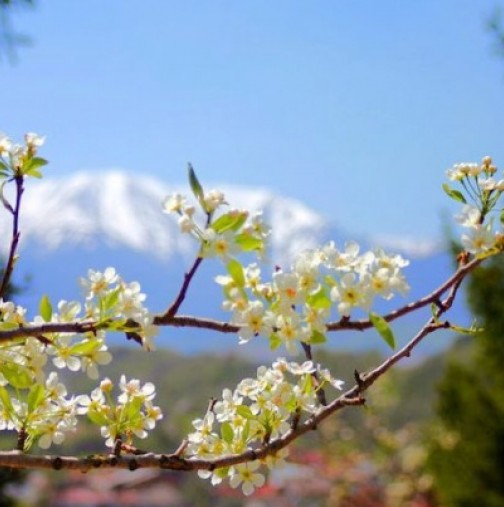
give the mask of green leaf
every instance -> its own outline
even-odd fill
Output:
[[[234,437],[234,432],[232,427],[230,423],[228,422],[223,422],[221,426],[221,435],[223,440],[228,444],[232,444]]]
[[[304,377],[303,382],[303,392],[306,394],[310,394],[313,390],[313,380],[311,375],[307,373]]]
[[[204,204],[204,193],[203,188],[199,181],[191,164],[189,162],[188,167],[189,182],[192,191],[195,196],[206,213],[206,210]]]
[[[248,252],[256,250],[264,250],[264,243],[262,239],[257,238],[253,236],[248,233],[240,233],[235,238],[235,242],[244,252]]]
[[[45,389],[44,385],[39,384],[35,384],[30,387],[27,399],[28,411],[29,413],[34,411],[40,404],[44,400],[45,394]]]
[[[14,411],[11,399],[7,390],[2,386],[0,386],[0,400],[2,404],[4,409],[7,413],[8,414]]]
[[[126,418],[130,420],[134,419],[138,417],[140,413],[144,403],[144,398],[141,396],[134,396],[131,400],[127,402],[124,408],[124,414]]]
[[[26,175],[24,176],[29,176],[34,177],[38,179],[41,179],[42,177],[42,173],[36,169],[32,169],[24,174]]]
[[[122,291],[122,287],[117,287],[117,288],[108,293],[105,297],[104,296],[101,303],[102,305],[102,309],[104,312],[108,312],[113,308],[115,307],[118,301],[120,292]]]
[[[282,343],[282,341],[278,335],[274,333],[272,333],[269,337],[270,345],[270,349],[273,351],[277,349]]]
[[[18,323],[14,322],[0,322],[0,330],[5,331],[7,331],[12,329],[16,329],[20,327]]]
[[[250,429],[251,423],[250,425],[250,420],[247,420],[245,424],[241,433],[241,438],[242,442],[247,442],[250,434]]]
[[[504,225],[504,208],[502,211],[501,209],[500,220],[501,224]]]
[[[443,189],[448,196],[456,201],[466,204],[467,202],[464,196],[461,192],[451,188],[446,182],[442,186]]]
[[[252,413],[249,407],[245,405],[239,405],[236,410],[237,414],[246,419],[255,419],[255,417]]]
[[[368,315],[371,322],[380,335],[389,346],[394,350],[396,345],[395,342],[395,338],[391,329],[389,325],[386,320],[382,317],[375,313],[372,312]]]
[[[33,157],[24,168],[25,173],[28,171],[33,171],[31,170],[37,169],[44,166],[48,164],[48,161],[42,158],[38,157]]]
[[[222,215],[213,222],[210,227],[217,233],[220,234],[228,230],[236,231],[244,224],[248,217],[248,213],[244,212],[238,212],[235,210],[229,212]]]
[[[238,287],[242,288],[245,284],[245,278],[244,274],[243,267],[240,262],[235,259],[231,259],[228,263],[226,267],[229,274]]]
[[[316,293],[310,294],[307,298],[307,304],[315,309],[325,309],[331,307],[332,303],[325,289],[322,285]]]
[[[452,324],[451,323],[450,328],[450,329],[454,331],[459,335],[476,336],[484,332],[484,328],[482,327],[476,327],[472,325],[471,326],[470,328],[460,326]]]
[[[28,367],[22,365],[11,363],[3,363],[1,370],[6,380],[15,388],[20,389],[26,389],[32,386],[34,381],[33,375]]]
[[[90,355],[94,352],[101,346],[101,342],[98,340],[85,340],[85,341],[78,343],[71,347],[70,352],[71,355]]]
[[[88,411],[87,415],[90,421],[99,426],[105,426],[109,425],[111,421],[110,420],[106,413],[102,410],[91,407]]]
[[[431,313],[435,323],[437,323],[439,322],[438,313],[439,309],[437,305],[435,303],[431,303],[430,307],[431,309]]]
[[[50,322],[52,317],[53,311],[51,303],[49,297],[45,294],[44,297],[43,295],[39,304],[39,312],[41,316],[45,322]]]
[[[321,344],[326,342],[327,340],[326,335],[320,332],[321,331],[314,330],[310,338],[309,343],[312,344]]]

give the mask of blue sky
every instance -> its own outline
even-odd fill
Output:
[[[441,212],[452,208],[440,189],[445,171],[453,162],[478,160],[489,153],[503,169],[504,58],[497,57],[486,24],[498,2],[485,0],[363,1],[323,0],[139,1],[125,0],[37,0],[35,9],[22,10],[13,17],[14,28],[32,37],[33,47],[19,50],[16,65],[1,61],[0,130],[18,138],[28,130],[48,135],[44,154],[52,161],[45,174],[60,176],[84,169],[98,170],[117,166],[178,184],[185,180],[187,161],[191,161],[203,182],[222,182],[266,187],[301,200],[354,234],[410,235],[422,239],[441,235]]]

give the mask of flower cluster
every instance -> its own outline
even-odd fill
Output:
[[[222,399],[214,403],[203,419],[196,419],[193,423],[195,431],[188,436],[189,445],[186,450],[187,456],[210,459],[240,453],[279,437],[290,431],[295,420],[317,413],[320,403],[317,394],[321,389],[328,385],[341,390],[343,382],[333,378],[328,371],[310,361],[300,364],[280,358],[269,368],[262,366],[258,368],[256,378],[247,378],[241,381],[233,392],[228,389],[223,390]],[[231,486],[235,488],[241,485],[243,492],[248,495],[265,483],[264,475],[257,471],[261,465],[270,468],[281,464],[286,455],[285,450],[260,461],[232,466],[211,471],[199,471],[201,478],[210,478],[213,485],[220,484],[224,479],[228,479]]]
[[[85,318],[105,324],[114,321],[114,327],[118,330],[133,330],[141,337],[144,348],[151,351],[154,347],[152,339],[157,333],[157,328],[152,324],[153,316],[144,305],[146,295],[142,293],[139,282],[126,283],[116,272],[114,268],[109,267],[103,272],[89,270],[87,278],[81,278],[81,285],[85,292]]]
[[[224,213],[217,216],[217,211],[222,207],[228,204],[223,193],[217,190],[204,191],[191,168],[190,177],[194,194],[198,201],[201,210],[206,217],[199,222],[194,204],[188,204],[186,198],[180,194],[167,196],[163,205],[164,213],[174,213],[179,215],[178,223],[181,231],[190,234],[199,241],[201,246],[199,254],[200,257],[217,257],[228,263],[237,255],[244,252],[254,252],[260,256],[264,256],[266,249],[266,241],[270,231],[268,227],[263,223],[261,212],[250,216],[247,210],[231,209]]]
[[[161,410],[151,402],[155,396],[155,386],[151,383],[146,383],[142,386],[139,380],[134,379],[127,381],[126,377],[122,374],[119,384],[120,393],[115,402],[112,396],[114,386],[110,379],[104,379],[96,389],[92,391],[91,396],[80,396],[78,401],[82,412],[87,414],[88,418],[95,424],[101,427],[101,434],[105,438],[107,447],[113,447],[119,439],[123,443],[131,444],[133,436],[143,439],[147,437],[147,431],[154,429],[157,421],[163,418]]]
[[[99,379],[98,366],[111,363],[112,357],[105,342],[106,331],[134,331],[147,349],[152,349],[152,338],[158,329],[152,325],[152,317],[143,305],[145,298],[137,282],[125,283],[112,268],[108,268],[103,272],[89,270],[87,278],[81,279],[85,300],[83,312],[81,302],[60,300],[54,312],[48,297],[44,295],[39,306],[40,315],[34,317],[33,324],[58,323],[93,323],[93,330],[82,334],[67,332],[48,332],[39,337],[0,343],[0,427],[22,431],[26,436],[25,447],[29,447],[37,438],[41,447],[48,448],[52,443],[61,444],[66,432],[74,430],[77,423],[76,415],[87,413],[87,395],[66,399],[66,389],[58,380],[57,374],[51,371],[46,378],[45,368],[48,358],[52,358],[52,364],[59,369],[67,369],[73,372],[84,371],[90,378]],[[154,428],[154,423],[160,416],[160,410],[150,404],[155,392],[151,383],[140,389],[137,381],[127,382],[121,378],[120,388],[125,392],[118,398],[122,408],[114,414],[106,425],[111,433],[113,427],[119,428],[122,434],[134,433],[138,436],[145,436],[147,430]],[[0,330],[16,329],[28,325],[25,309],[11,302],[0,300]],[[119,412],[123,414],[120,425],[113,421]],[[91,398],[99,401],[96,390]],[[99,421],[100,427],[105,425],[103,416]],[[96,414],[90,419],[97,420]]]
[[[461,244],[467,252],[474,254],[485,254],[494,248],[499,237],[493,227],[493,217],[487,218],[496,209],[498,201],[504,190],[504,179],[495,179],[497,168],[493,165],[491,157],[483,157],[481,164],[471,163],[461,163],[455,165],[446,172],[449,179],[461,185],[462,191],[451,188],[448,184],[443,185],[445,192],[453,199],[464,204],[462,213],[455,218],[468,231],[461,236]],[[501,223],[504,217],[501,213]]]
[[[30,176],[40,178],[41,174],[39,168],[47,164],[46,160],[36,156],[38,149],[45,143],[45,137],[39,135],[34,133],[27,133],[24,137],[24,144],[13,143],[9,137],[0,132],[0,179],[12,176],[22,175],[23,176]]]
[[[223,286],[225,298],[223,308],[232,312],[232,322],[240,326],[240,342],[245,343],[255,336],[263,336],[269,339],[272,350],[283,343],[290,353],[296,353],[300,342],[315,344],[325,342],[326,325],[334,305],[340,317],[349,317],[354,309],[359,308],[368,312],[377,296],[387,300],[397,293],[404,294],[409,288],[401,269],[410,263],[399,255],[389,255],[379,249],[361,254],[359,246],[356,242],[348,242],[344,250],[338,250],[332,242],[322,248],[301,253],[295,261],[290,271],[277,270],[273,275],[271,282],[262,282],[259,268],[255,263],[244,268],[237,262],[228,263],[228,275],[216,277],[216,281]]]
[[[39,447],[46,449],[53,444],[61,444],[65,437],[66,433],[75,431],[77,423],[77,416],[80,412],[78,405],[80,396],[67,398],[67,389],[59,380],[57,374],[53,372],[49,375],[45,383],[31,383],[28,375],[24,376],[17,375],[15,379],[8,378],[9,367],[2,368],[3,374],[0,380],[0,429],[14,430],[25,435],[23,443],[26,451],[37,439]],[[6,387],[9,382],[16,389],[16,393],[9,392]]]

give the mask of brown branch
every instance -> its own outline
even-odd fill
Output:
[[[458,287],[466,276],[483,261],[475,257],[473,260],[458,268],[456,272],[446,281],[436,289],[428,295],[414,302],[403,306],[383,316],[388,323],[407,314],[429,305],[433,303],[437,304],[441,296],[456,285]],[[351,330],[365,330],[374,327],[370,320],[364,319],[357,321],[352,321],[343,319],[337,322],[331,322],[326,325],[328,331]]]
[[[181,327],[187,327],[212,330],[227,334],[232,333],[236,333],[240,331],[241,326],[227,322],[212,319],[180,315],[171,317],[164,314],[162,315],[154,316],[153,324],[160,326]]]
[[[168,321],[175,316],[184,300],[191,281],[195,274],[199,266],[203,260],[204,257],[198,256],[195,260],[191,268],[188,272],[184,274],[184,280],[178,295],[176,299],[163,315],[157,316],[154,323],[158,325],[164,324],[166,320]]]
[[[157,454],[151,453],[138,456],[123,455],[119,456],[109,455],[96,455],[84,458],[79,458],[72,456],[56,456],[52,455],[38,456],[28,455],[15,451],[0,452],[0,466],[15,468],[46,469],[72,469],[86,471],[95,468],[122,468],[133,470],[140,468],[157,468],[183,471],[196,470],[213,470],[220,467],[226,467],[246,462],[264,458],[269,455],[274,454],[307,432],[315,429],[324,420],[332,414],[348,406],[356,406],[363,405],[365,401],[361,394],[370,387],[383,375],[402,359],[409,357],[412,351],[425,337],[439,329],[450,327],[447,322],[435,322],[432,317],[413,338],[402,348],[366,374],[359,375],[359,380],[352,388],[308,418],[305,422],[299,422],[282,436],[269,442],[264,442],[262,446],[236,455],[230,455],[212,459],[184,458],[180,457],[180,450],[185,448],[184,442],[174,454]],[[449,309],[459,285],[455,284],[450,294],[443,302],[443,306],[439,311],[439,316]]]
[[[9,254],[6,266],[5,268],[0,286],[0,299],[3,298],[6,293],[13,272],[16,256],[16,252],[20,237],[19,224],[19,220],[21,201],[22,195],[24,191],[23,182],[24,180],[22,175],[17,175],[13,178],[16,184],[16,200],[14,208],[9,210],[13,214],[12,232],[12,236]]]
[[[433,303],[439,305],[440,297],[449,290],[453,290],[454,287],[458,288],[465,277],[483,261],[479,259],[475,259],[462,266],[445,282],[430,294],[414,302],[393,311],[383,317],[386,321],[390,322],[400,317]],[[37,337],[46,333],[70,332],[78,334],[97,331],[97,324],[92,322],[86,323],[74,322],[72,323],[53,323],[38,325],[29,325],[5,331],[0,331],[0,343],[28,336],[33,336]],[[242,326],[212,319],[183,315],[169,315],[170,308],[164,314],[155,316],[153,322],[157,326],[185,327],[211,330],[226,334],[238,333]],[[344,318],[337,322],[328,323],[326,327],[329,332],[345,330],[358,330],[362,331],[374,327],[368,319],[353,321]],[[184,298],[191,278],[199,265],[197,258],[190,272],[185,275],[186,279],[184,283],[185,290],[181,290],[176,301],[181,300],[179,306]],[[455,296],[456,290],[452,295],[452,302]]]
[[[25,337],[35,337],[40,339],[41,336],[45,334],[56,333],[65,333],[84,334],[90,332],[94,333],[98,330],[98,326],[96,322],[71,322],[69,323],[46,323],[38,325],[28,325],[4,331],[0,331],[0,343],[6,342]]]

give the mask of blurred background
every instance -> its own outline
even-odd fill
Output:
[[[159,213],[164,195],[186,188],[186,165],[190,160],[206,188],[224,186],[233,206],[262,208],[274,229],[271,260],[286,266],[297,251],[334,238],[340,247],[350,239],[399,251],[413,261],[406,274],[413,288],[412,299],[440,284],[453,268],[453,256],[446,243],[455,207],[441,191],[446,169],[456,162],[476,161],[489,154],[500,169],[504,163],[501,122],[504,110],[504,32],[497,0],[425,2],[263,1],[131,1],[0,0],[0,130],[17,140],[28,130],[48,136],[42,155],[50,161],[43,180],[28,187],[22,217],[22,246],[14,299],[34,313],[41,295],[48,291],[53,300],[78,298],[77,279],[88,270],[114,265],[125,278],[140,280],[153,310],[161,311],[173,297],[194,251],[170,218]],[[211,487],[193,476],[145,471],[130,474],[3,474],[3,505],[49,506],[176,505],[199,506],[423,506],[504,506],[504,406],[503,341],[504,266],[496,261],[474,274],[451,318],[465,325],[476,316],[488,329],[482,337],[434,336],[409,363],[381,380],[370,395],[367,409],[350,409],[328,422],[293,450],[290,464],[272,475],[266,487],[247,500],[234,490]],[[189,429],[191,420],[203,413],[211,396],[217,397],[269,355],[260,343],[244,352],[232,337],[167,331],[153,356],[128,348],[115,348],[116,361],[105,373],[115,379],[122,370],[157,383],[159,406],[168,407],[161,429],[144,444],[147,448],[172,450]],[[363,371],[377,363],[385,350],[376,335],[336,337],[315,359],[331,366],[336,375],[351,382],[354,368]],[[220,266],[205,267],[183,311],[226,318],[219,308],[219,290],[212,281]],[[86,454],[100,449],[100,439],[86,426],[60,452]],[[395,330],[401,341],[410,338],[423,316],[398,324]],[[0,216],[1,255],[8,248],[9,217]],[[12,445],[12,435],[2,435],[4,449]]]

